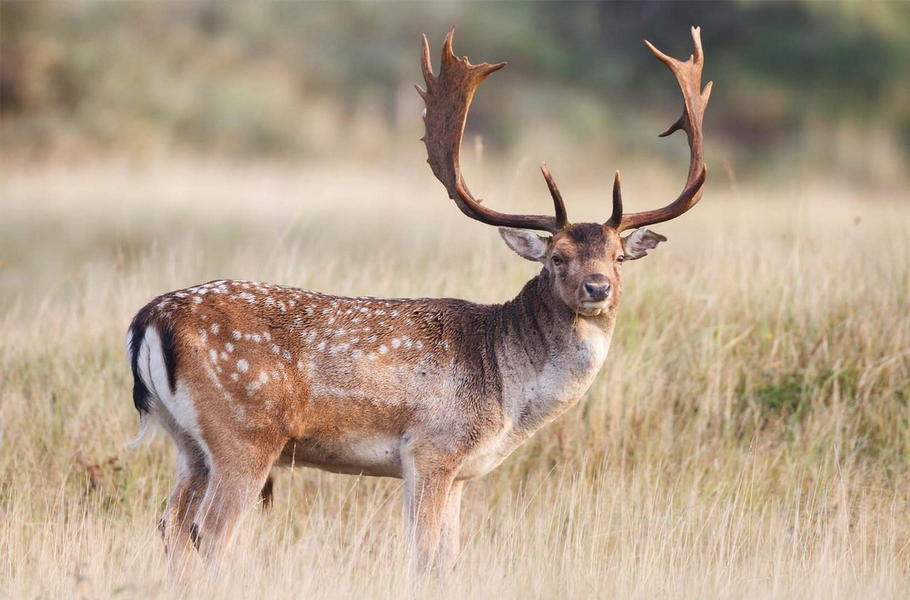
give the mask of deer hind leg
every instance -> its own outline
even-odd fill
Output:
[[[259,439],[257,445],[234,443],[221,445],[215,444],[210,446],[210,472],[204,497],[196,515],[193,525],[193,533],[199,550],[212,572],[216,574],[228,553],[236,526],[245,512],[255,506],[268,482],[272,466],[284,445],[284,441],[267,442]]]
[[[193,521],[203,498],[208,478],[208,469],[200,449],[200,453],[189,453],[181,449],[178,466],[177,481],[168,500],[167,506],[159,524],[168,560],[168,568],[170,579],[178,582],[186,579],[191,571],[195,542],[192,529]]]

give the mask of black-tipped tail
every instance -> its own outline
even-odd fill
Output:
[[[155,319],[153,314],[154,302],[146,306],[137,313],[129,328],[129,353],[132,373],[134,378],[133,395],[134,404],[140,415],[149,414],[151,406],[152,393],[147,384],[140,375],[139,368],[139,362],[140,350],[148,328],[154,323],[160,336],[163,356],[170,390],[173,394],[176,389],[176,371],[177,355],[175,339],[172,328],[167,324]]]

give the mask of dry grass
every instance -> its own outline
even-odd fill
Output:
[[[464,552],[455,576],[445,585],[428,581],[426,597],[817,598],[902,597],[910,585],[910,469],[910,208],[887,198],[861,199],[820,187],[732,191],[714,181],[704,204],[680,221],[657,228],[671,239],[646,259],[626,266],[626,295],[610,358],[584,401],[514,454],[501,468],[468,487],[464,512]],[[457,295],[484,302],[508,299],[536,270],[504,248],[494,231],[462,218],[420,164],[419,147],[411,157],[379,166],[291,168],[182,165],[136,169],[126,165],[4,173],[0,185],[0,481],[0,597],[166,597],[163,550],[154,526],[173,476],[173,452],[164,436],[139,452],[123,449],[137,427],[122,339],[131,314],[157,293],[216,277],[254,278],[341,293],[407,296]],[[229,573],[216,583],[199,570],[190,597],[397,597],[408,591],[397,481],[361,479],[298,469],[278,474],[275,510],[246,519]],[[472,180],[501,206],[546,207],[544,187],[529,175],[494,181],[495,169],[474,166]],[[606,177],[563,187],[575,220],[606,216]],[[672,198],[679,182],[641,171],[626,173],[628,198]]]

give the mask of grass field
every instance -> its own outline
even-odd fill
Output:
[[[625,296],[610,357],[584,401],[521,448],[496,471],[468,486],[463,511],[463,555],[450,581],[426,583],[426,598],[906,598],[910,579],[910,205],[897,193],[863,194],[836,186],[788,183],[772,188],[728,185],[716,168],[702,204],[676,222],[654,227],[671,240],[640,261],[625,266]],[[505,248],[494,230],[463,218],[423,164],[417,147],[413,157],[370,165],[292,167],[195,164],[136,166],[117,164],[8,170],[0,177],[0,597],[167,597],[163,551],[155,526],[173,478],[174,454],[166,435],[133,452],[124,448],[138,427],[122,341],[134,311],[160,292],[215,278],[250,278],[343,294],[395,296],[458,296],[481,302],[505,301],[537,270]],[[400,510],[401,483],[299,470],[278,472],[273,511],[256,510],[245,520],[230,567],[217,582],[197,569],[189,598],[388,598],[408,595],[408,572]],[[472,165],[470,183],[496,207],[523,212],[548,211],[547,193],[533,167]],[[574,183],[571,173],[558,178],[573,220],[607,219],[609,175]],[[633,211],[674,198],[683,179],[641,167],[624,172],[624,190]]]

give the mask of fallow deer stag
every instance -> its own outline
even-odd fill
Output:
[[[685,130],[690,148],[690,167],[682,194],[663,209],[624,214],[618,172],[614,181],[612,215],[605,223],[570,223],[559,190],[544,164],[541,168],[554,203],[555,216],[504,214],[483,206],[470,192],[460,171],[459,154],[467,113],[477,85],[506,63],[473,65],[452,53],[453,28],[445,38],[439,75],[433,75],[427,38],[423,37],[422,67],[427,89],[417,88],[425,103],[427,161],[461,211],[472,219],[497,227],[509,248],[544,267],[512,300],[499,305],[480,305],[458,299],[408,299],[348,298],[263,283],[221,280],[161,295],[138,312],[129,328],[126,345],[134,379],[133,399],[140,416],[140,439],[156,423],[170,435],[179,453],[177,479],[160,524],[172,573],[183,574],[196,546],[208,563],[218,565],[240,515],[271,487],[270,470],[277,465],[304,465],[339,473],[394,477],[404,479],[404,512],[414,568],[448,572],[459,554],[459,509],[464,482],[488,473],[539,429],[575,404],[586,392],[607,356],[622,291],[620,267],[624,261],[640,258],[666,238],[641,227],[676,218],[699,202],[705,180],[702,122],[712,84],[701,87],[703,56],[699,28],[692,28],[695,54],[683,63],[647,46],[676,76],[684,98],[684,113],[662,136]],[[547,238],[527,230],[547,231]]]

